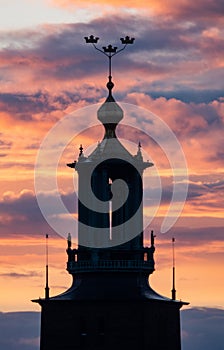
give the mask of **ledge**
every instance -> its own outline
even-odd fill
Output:
[[[154,270],[154,261],[152,260],[147,261],[133,260],[108,260],[90,261],[86,260],[88,261],[79,261],[77,262],[73,261],[69,261],[67,264],[67,268],[68,272],[72,274],[75,273],[79,272],[102,271],[102,270],[109,271],[143,271],[141,270],[153,272]]]

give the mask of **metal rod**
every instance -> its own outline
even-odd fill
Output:
[[[176,300],[176,296],[175,281],[175,252],[174,247],[175,239],[173,236],[172,241],[172,245],[173,261],[172,276],[172,300]]]
[[[113,56],[108,56],[109,58],[109,79],[112,79],[112,68],[111,65],[112,67],[112,62],[111,57]]]
[[[48,276],[49,278],[48,273],[48,234],[46,234],[46,279],[45,294],[45,299],[49,299],[49,291],[50,289],[48,283]]]

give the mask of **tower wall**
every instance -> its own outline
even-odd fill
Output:
[[[73,284],[68,290],[58,296],[36,300],[42,307],[41,326],[41,341],[40,350],[142,350],[180,350],[180,320],[179,311],[183,303],[162,296],[152,290],[148,282],[148,277],[154,270],[154,234],[151,230],[151,246],[144,248],[143,235],[143,208],[142,204],[143,188],[142,177],[143,171],[154,165],[148,161],[144,162],[141,152],[141,146],[139,142],[137,154],[133,155],[123,146],[117,138],[115,132],[116,126],[123,117],[123,112],[113,98],[111,92],[113,85],[110,74],[108,98],[98,111],[98,118],[103,124],[105,128],[105,134],[104,138],[90,155],[86,157],[81,146],[78,160],[67,165],[76,170],[79,178],[78,185],[79,198],[78,205],[78,245],[77,249],[72,249],[71,235],[69,234],[67,251],[68,257],[67,270],[73,277]],[[90,40],[97,40],[92,36]]]
[[[49,300],[42,303],[41,344],[40,350],[97,350],[101,349],[112,350],[137,349],[146,350],[165,350],[169,349],[176,350],[181,350],[180,339],[180,333],[179,304],[172,302],[122,300],[118,301],[113,300],[109,301],[56,301]]]

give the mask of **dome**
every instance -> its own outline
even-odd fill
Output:
[[[100,121],[105,125],[106,124],[118,124],[123,118],[123,111],[120,106],[116,103],[112,95],[109,95],[107,99],[102,105],[97,112],[97,116]]]

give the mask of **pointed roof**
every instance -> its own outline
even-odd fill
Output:
[[[97,112],[97,116],[98,118],[104,126],[105,130],[105,134],[103,140],[100,142],[98,144],[94,151],[87,157],[84,156],[82,151],[81,157],[79,154],[78,163],[87,163],[96,161],[100,160],[101,161],[112,159],[119,159],[127,162],[134,165],[139,170],[149,167],[154,165],[148,162],[144,162],[141,153],[141,147],[139,143],[138,147],[138,151],[136,155],[132,155],[122,144],[118,139],[116,135],[116,128],[118,124],[123,118],[123,110],[115,100],[112,94],[112,90],[114,86],[113,82],[111,80],[111,76],[109,76],[109,82],[107,83],[107,87],[109,91],[108,97],[105,101],[100,107]],[[77,171],[79,169],[76,167]]]

